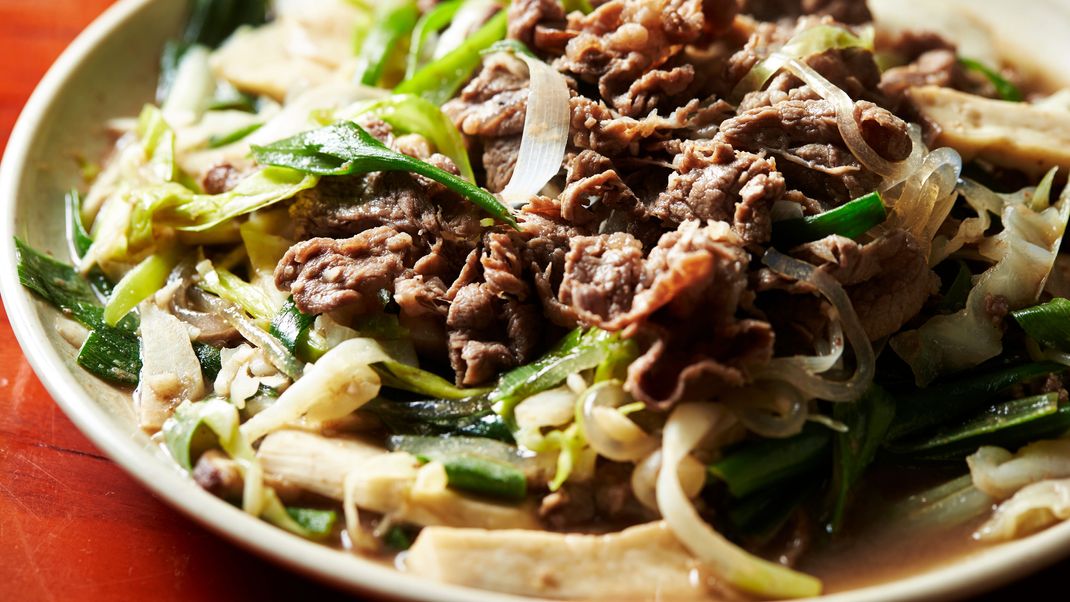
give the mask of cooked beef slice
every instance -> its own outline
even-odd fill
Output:
[[[726,142],[736,148],[756,152],[766,148],[784,150],[807,144],[842,144],[842,138],[838,127],[835,107],[831,102],[823,100],[790,100],[746,111],[722,123],[721,132]],[[866,101],[856,101],[854,115],[858,122],[864,139],[883,159],[900,162],[908,157],[913,147],[906,123],[885,109]]]
[[[650,211],[665,223],[675,225],[690,220],[712,220],[730,223],[745,242],[758,244],[768,242],[771,234],[771,211],[773,203],[780,199],[785,190],[785,178],[777,171],[775,163],[761,156],[745,152],[737,152],[729,145],[717,139],[686,141],[672,163],[676,172],[670,176],[667,188],[656,200]]]
[[[448,292],[450,302],[446,319],[450,362],[456,373],[458,385],[481,385],[503,371],[532,360],[541,339],[542,328],[536,305],[532,303],[530,286],[524,277],[525,267],[522,257],[523,242],[515,232],[488,232],[484,237],[480,249],[473,251],[460,275]]]
[[[412,237],[385,225],[362,232],[346,240],[315,238],[298,243],[286,253],[275,271],[275,282],[277,287],[292,294],[296,305],[303,313],[317,315],[342,307],[354,307],[363,314],[382,309],[381,290],[392,291],[394,281],[412,263],[415,250]]]
[[[522,61],[507,53],[494,53],[487,57],[480,72],[464,87],[459,95],[445,104],[443,110],[462,133],[471,136],[505,136],[520,134],[523,130],[529,87],[529,80],[527,68]]]
[[[715,0],[615,0],[609,0],[587,15],[577,12],[568,15],[567,31],[576,33],[567,43],[563,55],[553,62],[558,69],[582,82],[596,84],[601,97],[622,115],[633,117],[645,116],[665,101],[686,90],[695,77],[694,67],[686,62],[675,65],[666,64],[689,44],[712,32],[724,29],[732,22],[736,8],[733,3]]]
[[[740,0],[740,11],[762,21],[775,21],[781,19],[797,17],[801,15],[816,15],[829,16],[842,23],[849,24],[860,24],[872,21],[872,16],[864,0]]]
[[[873,341],[894,333],[919,313],[929,298],[939,290],[939,277],[929,268],[927,253],[911,234],[901,230],[894,230],[865,245],[840,236],[833,236],[801,246],[796,254],[801,258],[818,266],[837,279],[845,288],[868,336]]]

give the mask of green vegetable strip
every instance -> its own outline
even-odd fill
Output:
[[[821,239],[831,235],[838,235],[855,239],[886,220],[887,213],[879,192],[873,192],[837,208],[815,216],[776,222],[773,228],[773,245],[779,248],[790,248],[804,243]]]
[[[439,107],[418,96],[410,95],[393,95],[386,98],[370,101],[359,107],[347,116],[373,115],[392,126],[396,132],[420,134],[429,140],[439,152],[450,158],[455,163],[462,177],[473,183],[475,179],[464,138],[453,123],[442,111]]]
[[[185,53],[194,45],[203,45],[212,48],[217,47],[238,28],[244,25],[261,25],[267,21],[268,7],[268,0],[194,0],[190,16],[183,34],[180,40],[171,40],[166,43],[160,62],[160,75],[156,94],[158,102],[162,103],[167,97],[173,84],[178,68]]]
[[[507,11],[502,10],[489,20],[478,30],[456,48],[441,58],[428,64],[400,84],[395,89],[395,93],[414,94],[420,96],[436,105],[441,105],[454,96],[480,63],[480,51],[491,46],[495,42],[505,37],[507,26]]]
[[[460,400],[488,393],[490,389],[464,389],[457,387],[452,383],[433,373],[398,362],[390,361],[376,364],[372,366],[380,376],[383,386],[446,400]]]
[[[269,0],[194,0],[190,16],[182,38],[186,42],[192,44],[200,44],[213,48],[219,46],[238,28],[244,25],[260,25],[266,23],[269,10]]]
[[[412,34],[406,68],[405,79],[411,78],[417,71],[428,54],[426,47],[427,40],[434,33],[443,29],[450,24],[454,16],[462,5],[465,0],[449,0],[438,4],[420,18],[415,27]]]
[[[882,444],[895,415],[895,400],[883,389],[875,385],[856,403],[841,403],[834,405],[833,418],[849,427],[847,432],[835,434],[833,441],[833,461],[832,496],[826,530],[831,533],[838,532],[842,526],[844,516],[852,491],[876,456],[878,450]]]
[[[973,59],[960,57],[959,62],[967,69],[979,73],[989,80],[995,88],[1000,97],[1004,100],[1011,102],[1023,102],[1024,96],[1019,88],[1007,80],[995,70],[980,62]]]
[[[533,363],[513,369],[501,377],[495,389],[490,395],[490,400],[495,402],[497,412],[511,422],[513,410],[518,403],[530,396],[558,385],[571,374],[597,367],[608,357],[620,343],[620,336],[594,328],[587,331],[576,329],[568,335],[553,349]]]
[[[81,197],[77,190],[71,190],[65,196],[67,238],[71,244],[76,258],[82,258],[94,240],[84,228],[81,217]]]
[[[161,289],[166,282],[168,276],[177,264],[179,254],[173,249],[167,249],[148,257],[124,276],[117,284],[105,307],[103,317],[106,324],[114,326],[140,303]]]
[[[201,277],[199,287],[237,305],[244,311],[255,318],[264,321],[265,327],[268,321],[276,317],[278,312],[274,303],[263,290],[243,280],[239,277],[226,269],[206,267],[205,263],[200,263],[198,267],[198,272]]]
[[[214,149],[222,147],[239,141],[245,138],[262,127],[263,123],[254,123],[237,129],[227,134],[220,136],[211,136],[208,142],[208,147]]]
[[[1070,352],[1070,300],[1062,298],[1057,298],[1047,303],[1012,312],[1012,316],[1028,335],[1039,343],[1063,352]]]
[[[207,382],[213,382],[221,370],[221,354],[220,349],[207,344],[194,342],[193,346],[194,350],[200,364],[202,372]]]
[[[566,14],[577,10],[585,14],[589,14],[594,10],[589,0],[563,0],[563,4]]]
[[[376,86],[380,84],[387,65],[404,38],[412,32],[421,14],[414,1],[406,1],[399,4],[387,3],[379,6],[386,8],[363,39],[358,56],[358,66],[356,72],[356,81],[367,86]]]
[[[889,446],[889,451],[900,454],[944,455],[953,455],[957,453],[968,454],[992,439],[988,436],[1014,428],[1054,414],[1058,411],[1058,396],[1055,392],[1028,397],[992,406],[981,413],[957,425],[942,429],[932,436],[896,444]]]
[[[70,266],[38,252],[17,238],[13,241],[16,246],[17,269],[21,284],[64,313],[92,330],[80,350],[77,360],[78,364],[94,375],[110,382],[122,385],[136,385],[141,367],[139,340],[135,334],[137,323],[136,316],[128,316],[113,327],[106,325],[103,316],[104,309],[100,306],[86,281]]]
[[[513,444],[513,435],[502,417],[493,410],[492,403],[485,397],[476,397],[460,401],[446,400],[392,401],[380,398],[362,408],[378,417],[390,432],[397,435],[412,435],[438,437],[450,437],[465,436],[492,439]]]
[[[197,454],[217,442],[232,457],[238,454],[241,444],[239,426],[240,421],[237,410],[232,404],[218,398],[197,402],[186,402],[178,406],[172,416],[163,425],[162,432],[165,446],[173,459],[182,467],[188,471],[192,471]],[[213,435],[215,440],[205,440],[205,435]]]
[[[945,313],[953,313],[960,310],[965,307],[969,293],[972,288],[972,274],[965,262],[958,261],[958,271],[954,279],[943,296],[943,298],[937,307],[938,311]]]
[[[784,481],[804,474],[819,466],[826,454],[831,438],[829,430],[823,427],[809,426],[801,433],[788,439],[764,439],[745,446],[711,465],[708,470],[711,475],[726,484],[733,497],[740,498]]]
[[[390,549],[397,551],[404,551],[409,549],[413,543],[413,539],[405,529],[399,526],[392,526],[383,537],[383,544]]]
[[[328,510],[309,508],[287,507],[285,512],[305,531],[304,535],[312,539],[323,539],[332,533],[338,517],[337,512],[333,510]]]
[[[79,350],[77,364],[92,374],[106,381],[120,385],[133,386],[138,385],[141,366],[139,340],[134,336],[119,330],[96,329],[90,332]]]
[[[71,245],[72,257],[81,259],[88,250],[94,241],[84,227],[81,214],[81,197],[77,190],[72,189],[65,197],[67,238]],[[109,279],[98,266],[94,266],[85,277],[97,292],[104,296],[110,295],[113,285]]]
[[[522,471],[505,463],[478,457],[461,455],[440,460],[445,468],[448,479],[448,486],[452,488],[511,501],[522,501],[527,495],[526,478]]]
[[[778,534],[794,513],[796,509],[816,492],[820,483],[819,479],[804,477],[800,479],[785,482],[783,487],[773,491],[761,491],[741,499],[733,500],[726,513],[730,522],[745,538],[748,542],[763,545]]]
[[[323,353],[315,354],[317,357],[310,357],[307,349],[308,333],[315,321],[316,317],[301,312],[290,297],[272,321],[269,333],[281,342],[291,354],[295,355],[306,361],[313,361]]]
[[[1017,384],[1041,376],[1063,371],[1067,368],[1059,364],[1047,363],[1032,363],[977,375],[906,394],[896,396],[896,415],[888,434],[888,440],[895,440],[907,435],[963,418],[985,407],[1001,393]]]
[[[509,209],[487,191],[452,174],[424,162],[389,149],[358,125],[351,122],[344,122],[309,132],[266,146],[253,146],[253,154],[260,164],[288,168],[319,176],[336,176],[379,171],[402,171],[413,172],[438,182],[476,204],[499,220],[516,228],[516,223]]]

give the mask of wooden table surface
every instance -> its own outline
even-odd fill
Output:
[[[352,599],[265,562],[212,535],[153,496],[97,450],[58,409],[25,360],[0,309],[0,600],[35,602],[57,600],[98,601],[127,600],[226,602],[308,599],[326,601]],[[17,115],[37,82],[66,45],[113,0],[0,0],[0,150],[5,145]],[[1067,599],[1064,576],[1070,569],[1068,561],[985,598]]]

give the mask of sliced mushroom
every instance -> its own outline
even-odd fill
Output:
[[[506,505],[469,497],[448,488],[446,474],[442,465],[434,462],[423,465],[413,456],[404,452],[388,453],[383,449],[355,439],[335,439],[301,431],[276,431],[263,439],[257,453],[266,477],[340,501],[344,498],[347,475],[353,473],[351,480],[353,498],[358,507],[387,515],[396,520],[422,526],[433,525],[495,529],[538,529],[533,504]]]
[[[695,563],[664,522],[655,522],[604,535],[583,535],[521,530],[492,531],[441,527],[425,527],[409,551],[406,561],[407,570],[418,575],[458,585],[525,596],[554,599],[615,600],[663,599],[668,600],[705,599],[707,593],[700,580],[690,578]]]
[[[1070,168],[1070,111],[1049,106],[993,100],[941,87],[927,86],[912,89],[909,94],[913,104],[932,131],[937,145],[953,147],[967,160],[979,158],[1000,166],[1018,169],[1034,176],[1039,176],[1053,167]]]
[[[228,346],[239,341],[241,337],[237,330],[218,313],[210,311],[202,291],[194,285],[193,276],[196,272],[192,262],[183,262],[172,273],[170,279],[172,284],[168,288],[172,290],[168,306],[170,313],[195,329],[191,334],[194,341],[205,343],[215,346]]]
[[[169,313],[161,309],[150,299],[140,305],[141,322],[140,326],[142,363],[139,388],[134,392],[140,425],[148,432],[158,431],[180,403],[203,398],[205,389],[200,363],[192,347],[188,330],[182,322]]]

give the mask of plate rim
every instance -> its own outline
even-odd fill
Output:
[[[453,602],[521,602],[529,598],[450,585],[409,575],[379,562],[354,556],[301,538],[251,516],[200,489],[186,474],[155,456],[112,419],[76,381],[70,368],[47,338],[34,297],[20,285],[15,265],[15,219],[21,182],[36,133],[68,83],[98,45],[152,3],[174,0],[119,0],[93,21],[64,51],[42,79],[23,108],[8,141],[0,170],[0,292],[15,336],[33,370],[54,401],[89,440],[136,481],[173,508],[224,539],[273,562],[348,591],[396,599]],[[1070,555],[1070,520],[1025,538],[960,558],[938,568],[897,580],[821,597],[826,602],[895,601],[939,598],[957,599],[998,587]]]

